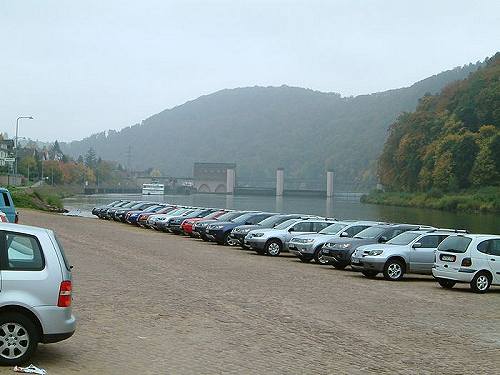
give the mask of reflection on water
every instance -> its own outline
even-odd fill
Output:
[[[438,227],[466,229],[473,232],[500,234],[500,214],[458,213],[427,209],[395,207],[361,204],[358,200],[338,197],[333,199],[304,197],[241,196],[204,194],[152,196],[110,194],[106,195],[78,196],[64,200],[66,209],[78,208],[85,211],[90,211],[94,206],[104,204],[116,199],[144,200],[173,203],[183,205],[210,207],[217,207],[235,209],[268,211],[290,213],[300,213],[347,219],[360,219],[393,222],[416,223],[432,225]]]

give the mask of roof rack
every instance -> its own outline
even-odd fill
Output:
[[[462,229],[444,228],[437,228],[430,231],[431,232],[438,232],[436,231],[442,232],[440,231],[445,232],[462,233],[468,234],[469,233],[466,229]]]

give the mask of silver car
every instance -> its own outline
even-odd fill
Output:
[[[438,246],[452,232],[441,230],[415,230],[405,232],[393,238],[386,243],[361,246],[353,253],[351,260],[351,267],[355,270],[361,271],[366,277],[373,278],[379,273],[383,273],[385,279],[393,281],[401,280],[405,273],[428,274],[432,274],[432,270],[435,259],[435,253]]]
[[[50,230],[41,228],[11,224],[0,224],[0,255],[1,277],[0,310],[0,364],[13,365],[26,362],[36,350],[38,343],[53,343],[69,338],[74,333],[76,324],[71,305],[72,295],[71,267],[55,234]]]
[[[244,245],[251,248],[260,254],[267,254],[271,256],[277,256],[283,251],[288,251],[288,244],[292,237],[294,237],[300,234],[312,233],[316,233],[320,231],[333,223],[331,220],[314,218],[309,218],[305,219],[290,219],[280,224],[273,228],[265,228],[250,231],[245,238]]]
[[[368,221],[338,221],[325,228],[317,233],[299,235],[292,238],[289,243],[289,252],[297,256],[302,261],[306,263],[314,259],[317,264],[327,264],[330,262],[323,258],[321,249],[324,244],[335,238],[342,237],[352,237],[363,230],[380,223]]]

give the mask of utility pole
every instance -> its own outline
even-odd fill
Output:
[[[31,116],[19,116],[16,121],[16,127],[15,146],[15,169],[14,171],[15,177],[17,180],[18,161],[18,134],[19,120],[22,119],[35,119]]]

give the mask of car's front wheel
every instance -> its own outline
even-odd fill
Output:
[[[268,255],[273,256],[277,256],[281,253],[282,249],[282,245],[280,241],[278,240],[270,240],[266,243],[265,248],[265,250]]]
[[[29,360],[29,359],[35,351],[38,344],[38,331],[35,325],[30,319],[23,315],[18,313],[5,313],[0,316],[0,364],[5,365],[15,365],[23,363]]]
[[[485,272],[483,271],[484,272],[479,272],[475,275],[470,284],[470,286],[473,292],[478,293],[486,293],[488,290],[491,284],[491,279],[489,275]]]
[[[383,273],[386,280],[393,281],[398,281],[402,279],[405,272],[405,266],[403,262],[401,260],[397,259],[390,259],[390,260],[386,262]]]
[[[316,263],[322,265],[326,265],[330,263],[327,259],[325,259],[323,255],[321,246],[317,248],[314,253],[314,259]]]

